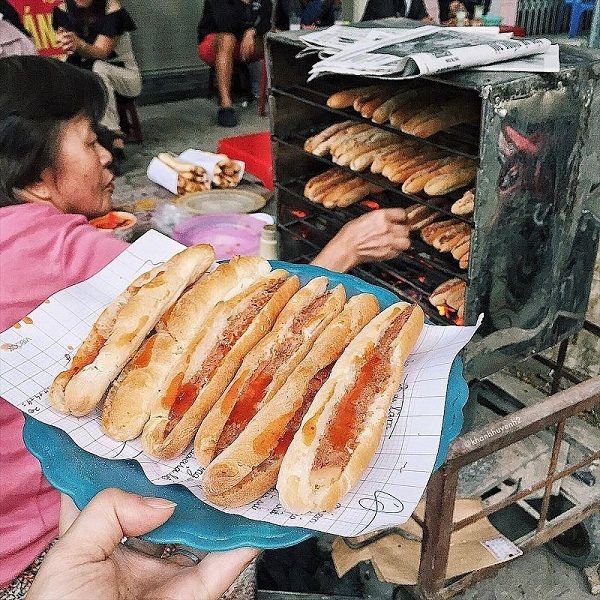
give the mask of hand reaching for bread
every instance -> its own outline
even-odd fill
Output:
[[[406,212],[400,208],[390,208],[372,211],[357,218],[345,224],[337,235],[330,241],[313,261],[312,264],[343,272],[347,271],[362,263],[373,261],[383,261],[393,259],[410,247],[409,229],[406,223]]]

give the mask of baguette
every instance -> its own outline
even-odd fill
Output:
[[[388,308],[370,322],[351,342],[333,368],[330,376],[317,394],[283,459],[277,483],[280,501],[285,509],[298,514],[314,511],[331,511],[348,491],[357,483],[371,460],[383,434],[390,405],[402,379],[404,363],[422,331],[424,317],[422,309],[416,305],[397,303]]]
[[[325,207],[330,208],[336,205],[338,197],[352,191],[362,180],[357,177],[352,177],[351,179],[341,182],[326,190],[321,195],[317,196],[317,201],[321,202]]]
[[[161,395],[170,370],[182,355],[187,352],[194,338],[200,333],[210,312],[218,303],[242,292],[271,270],[269,263],[258,257],[235,257],[230,262],[221,265],[211,273],[202,278],[187,291],[181,297],[156,325],[156,333],[147,339],[110,388],[103,409],[101,423],[103,431],[113,439],[121,441],[133,439],[139,436],[150,415],[151,400]]]
[[[393,160],[395,156],[408,153],[408,149],[405,148],[405,144],[401,143],[396,147],[391,147],[377,154],[372,163],[370,169],[373,174],[380,174],[388,163]]]
[[[137,283],[144,278],[136,279],[134,292],[119,296],[102,314],[73,360],[69,369],[59,374],[50,387],[49,399],[53,407],[60,411],[79,416],[86,415],[100,403],[110,385],[140,346],[147,335],[154,327],[163,313],[168,310],[186,288],[200,277],[212,264],[215,256],[212,247],[207,245],[197,245],[184,250],[153,271],[153,277],[137,288]]]
[[[394,183],[404,183],[411,175],[429,167],[438,167],[442,164],[440,156],[435,153],[431,154],[426,154],[419,158],[402,164],[398,169],[388,174],[388,179]],[[385,175],[385,170],[383,174]]]
[[[456,245],[451,251],[452,257],[459,261],[465,253],[469,251],[470,247],[470,235],[468,235],[463,238],[465,240],[461,243]]]
[[[202,466],[207,466],[211,460],[233,442],[260,408],[269,402],[285,382],[295,368],[309,352],[315,340],[336,315],[340,313],[345,301],[344,287],[340,285],[327,293],[328,278],[320,277],[311,281],[294,296],[280,315],[272,330],[245,358],[235,377],[227,389],[212,408],[198,429],[194,446],[196,458]]]
[[[401,188],[404,193],[411,194],[417,193],[423,190],[425,184],[442,168],[449,165],[447,164],[452,160],[449,158],[442,158],[431,163],[414,173],[405,180]]]
[[[448,129],[456,125],[463,123],[477,122],[479,118],[477,111],[477,107],[467,102],[465,103],[463,99],[458,99],[445,106],[427,119],[414,123],[409,126],[411,130],[406,132],[418,137],[425,138],[429,137],[440,131]]]
[[[384,104],[389,98],[389,94],[385,93],[377,96],[362,105],[360,109],[360,113],[362,117],[367,118],[371,118],[376,110]]]
[[[468,234],[470,230],[468,224],[460,222],[456,224],[446,226],[439,229],[436,234],[431,237],[430,244],[443,253],[442,246],[457,235],[457,234],[461,236]]]
[[[444,282],[435,289],[431,294],[429,298],[430,303],[434,306],[440,306],[446,303],[446,299],[451,291],[463,285],[465,283],[459,278],[453,278]]]
[[[389,120],[392,114],[402,106],[417,98],[420,92],[420,86],[418,87],[409,89],[400,92],[390,98],[383,104],[375,110],[372,116],[372,121],[378,124],[383,124]]]
[[[342,208],[345,208],[355,203],[360,201],[367,196],[371,194],[376,194],[382,192],[383,188],[366,181],[363,181],[356,184],[356,186],[352,189],[335,197],[335,206]],[[328,207],[327,205],[324,201],[324,206]]]
[[[404,183],[402,187],[402,192],[412,194],[417,193],[422,191],[427,183],[436,176],[453,172],[454,170],[474,165],[473,161],[463,158],[446,157],[440,160],[437,166],[435,165],[427,167],[422,170],[411,175]]]
[[[474,202],[475,198],[473,189],[466,191],[461,198],[454,203],[451,208],[451,212],[458,215],[468,215],[474,212]]]
[[[337,144],[351,136],[356,135],[365,131],[371,127],[371,126],[365,123],[351,125],[338,132],[316,146],[311,153],[317,156],[324,156],[330,152],[332,148],[336,148]]]
[[[338,169],[331,169],[316,178],[309,180],[305,187],[304,195],[311,201],[318,201],[317,198],[320,198],[322,194],[331,190],[332,185],[336,185],[346,181],[352,178],[352,174]]]
[[[460,258],[459,263],[459,268],[464,269],[468,269],[470,253],[470,249]]]
[[[426,225],[442,217],[442,214],[435,210],[435,207],[440,207],[447,203],[444,198],[432,198],[430,202],[434,207],[424,205],[420,204],[414,204],[406,208],[406,223],[412,232],[419,230]]]
[[[364,124],[367,126],[363,130],[341,136],[331,145],[330,152],[334,160],[348,150],[354,148],[359,145],[366,144],[372,138],[382,133],[372,126]]]
[[[433,241],[441,232],[445,231],[461,222],[456,219],[447,219],[442,221],[436,222],[429,225],[421,230],[421,236],[423,240],[428,244],[433,245]]]
[[[457,311],[461,304],[464,304],[464,298],[466,286],[465,282],[461,280],[461,284],[454,286],[448,293],[445,300],[445,304]]]
[[[288,277],[287,271],[277,270],[262,278],[241,293],[226,301],[220,302],[210,313],[204,327],[194,339],[187,352],[183,354],[169,372],[161,394],[152,400],[150,417],[143,430],[141,441],[143,449],[151,456],[167,459],[174,458],[183,452],[191,442],[200,423],[230,382],[246,355],[271,329],[277,317],[299,286],[298,277]]]
[[[344,166],[347,166],[351,164],[353,160],[362,155],[390,145],[398,140],[396,135],[385,132],[381,132],[373,136],[364,143],[349,149],[338,157],[337,164]]]
[[[463,244],[465,240],[468,240],[470,235],[470,230],[469,226],[465,223],[465,227],[461,228],[456,231],[451,235],[439,240],[437,248],[440,252],[450,252],[458,246]]]
[[[304,144],[304,150],[312,153],[317,146],[329,139],[334,135],[341,131],[351,126],[353,122],[349,120],[333,124],[314,136],[307,138]]]
[[[333,94],[327,99],[327,106],[331,108],[346,108],[352,106],[355,100],[360,97],[373,92],[373,90],[378,91],[385,87],[380,85],[378,86],[366,86],[340,91]]]
[[[354,171],[360,172],[365,170],[370,167],[377,158],[383,154],[389,152],[400,149],[400,145],[396,139],[379,148],[373,149],[367,152],[365,152],[353,158],[349,166]]]
[[[470,167],[462,168],[450,174],[440,175],[432,179],[425,185],[424,190],[427,195],[442,195],[470,184],[475,180],[477,171],[475,165]]]
[[[382,96],[387,97],[391,94],[390,86],[382,85],[373,86],[357,96],[352,105],[355,111],[360,113],[367,104],[374,100],[378,102],[377,107],[384,101],[379,102],[379,100]]]
[[[202,478],[202,485],[207,500],[219,506],[236,507],[250,503],[260,497],[275,485],[283,456],[317,392],[326,380],[335,362],[348,344],[358,333],[378,312],[378,303],[375,297],[369,294],[360,294],[350,299],[340,315],[336,316],[316,340],[310,352],[295,369],[271,401],[260,409],[235,441],[210,463]]]

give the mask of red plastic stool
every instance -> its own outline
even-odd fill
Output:
[[[260,179],[265,187],[270,190],[274,190],[273,177],[272,154],[270,131],[253,134],[231,137],[221,139],[218,143],[218,152],[225,154],[232,159],[241,160],[245,162],[245,167],[248,172]]]
[[[499,32],[502,33],[513,33],[515,37],[526,37],[526,32],[524,28],[520,26],[500,25]]]

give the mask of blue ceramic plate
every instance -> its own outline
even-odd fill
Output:
[[[178,505],[171,519],[161,527],[144,536],[147,540],[157,543],[178,543],[208,551],[219,551],[246,546],[262,548],[279,548],[293,545],[318,533],[310,530],[279,526],[221,512],[203,503],[182,485],[156,486],[147,479],[140,465],[132,460],[107,460],[80,449],[64,431],[26,416],[24,439],[26,446],[39,460],[47,478],[56,488],[70,496],[79,508],[83,508],[98,492],[109,487],[116,487],[146,496],[156,495],[174,500]],[[435,468],[439,467],[444,460],[450,443],[458,435],[463,423],[462,409],[468,397],[468,388],[462,376],[462,362],[457,358],[451,370],[447,395],[442,435]],[[298,275],[303,285],[317,276],[326,275],[333,286],[342,282],[349,297],[364,292],[373,293],[378,299],[383,310],[399,299],[391,292],[366,283],[355,277],[332,272],[316,267],[273,261],[273,268],[283,268]]]

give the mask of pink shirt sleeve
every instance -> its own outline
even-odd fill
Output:
[[[37,307],[47,298],[58,291],[91,277],[128,247],[126,243],[91,227],[83,216],[65,214],[48,205],[19,205],[0,208],[0,331],[7,329]],[[0,486],[0,588],[7,584],[30,564],[57,535],[59,507],[59,494],[44,478],[38,461],[28,452],[23,443],[22,432],[25,417],[18,410],[0,397],[0,469],[3,477]]]
[[[127,243],[112,236],[102,232],[89,225],[84,217],[69,215],[73,220],[65,230],[62,242],[62,277],[65,282],[72,281],[82,281],[94,275],[128,247]]]

